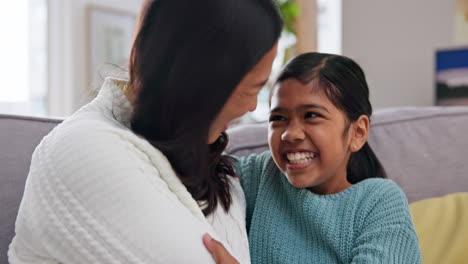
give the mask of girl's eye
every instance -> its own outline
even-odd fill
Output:
[[[304,117],[305,118],[315,118],[320,117],[320,115],[313,112],[307,112]]]
[[[269,122],[280,121],[284,121],[285,119],[285,117],[278,115],[272,115],[271,117],[270,115]]]

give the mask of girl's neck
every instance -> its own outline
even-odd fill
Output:
[[[341,181],[334,184],[321,185],[307,188],[307,190],[319,195],[329,195],[339,193],[343,191],[352,186],[353,185],[346,180],[345,181]]]

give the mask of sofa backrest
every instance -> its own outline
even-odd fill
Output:
[[[51,131],[62,120],[54,119],[36,118],[6,115],[0,115],[0,263],[7,263],[7,252],[8,246],[14,234],[14,226],[19,206],[23,194],[26,179],[29,169],[32,153],[43,137]]]
[[[429,108],[399,108],[377,111],[372,118],[372,126],[369,142],[382,162],[390,178],[396,181],[403,189],[407,195],[410,202],[426,198],[457,192],[468,192],[468,107],[459,107],[445,108],[431,107]],[[31,156],[35,148],[43,137],[51,131],[62,120],[54,119],[36,118],[5,115],[0,115],[0,263],[7,263],[7,248],[14,234],[14,225],[30,164]],[[260,153],[268,149],[267,138],[267,123],[239,125],[229,130],[230,142],[226,152],[238,156],[243,156],[253,153]]]
[[[451,193],[468,191],[468,107],[410,107],[406,108],[392,108],[376,111],[371,120],[371,128],[369,143],[385,168],[389,178],[395,181],[405,192],[410,202]],[[229,130],[230,142],[225,152],[238,156],[243,156],[253,153],[260,153],[268,149],[267,136],[267,123],[239,125]]]

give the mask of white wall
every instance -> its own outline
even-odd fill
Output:
[[[87,18],[86,9],[91,5],[109,8],[123,11],[138,14],[143,0],[49,0],[49,6],[49,103],[49,114],[53,116],[65,116],[71,114],[85,102],[90,92],[91,85],[88,81],[87,40]]]
[[[375,108],[411,105],[423,106],[432,105],[434,101],[434,86],[433,82],[434,52],[436,48],[449,46],[454,43],[454,30],[455,0],[397,0],[387,1],[365,0],[342,0],[342,53],[357,60],[365,70],[371,91],[371,99]],[[50,115],[61,116],[70,114],[81,105],[89,92],[91,84],[87,82],[86,38],[86,8],[90,5],[96,5],[138,13],[143,0],[48,0],[50,5],[49,20],[49,97]]]
[[[375,108],[395,106],[426,106],[433,105],[435,91],[433,79],[434,67],[434,52],[436,48],[445,47],[454,43],[454,36],[455,0],[393,0],[389,1],[371,0],[342,0],[343,23],[342,54],[354,58],[364,68],[371,92],[371,100]]]

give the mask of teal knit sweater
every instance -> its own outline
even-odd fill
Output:
[[[339,193],[330,195],[317,195],[305,189],[298,189],[292,186],[276,166],[269,151],[259,155],[252,155],[246,158],[240,158],[237,168],[245,192],[247,203],[247,225],[252,263],[318,263],[322,264],[333,263],[391,263],[414,264],[421,263],[420,250],[405,194],[393,181],[386,179],[368,179],[360,182]]]

